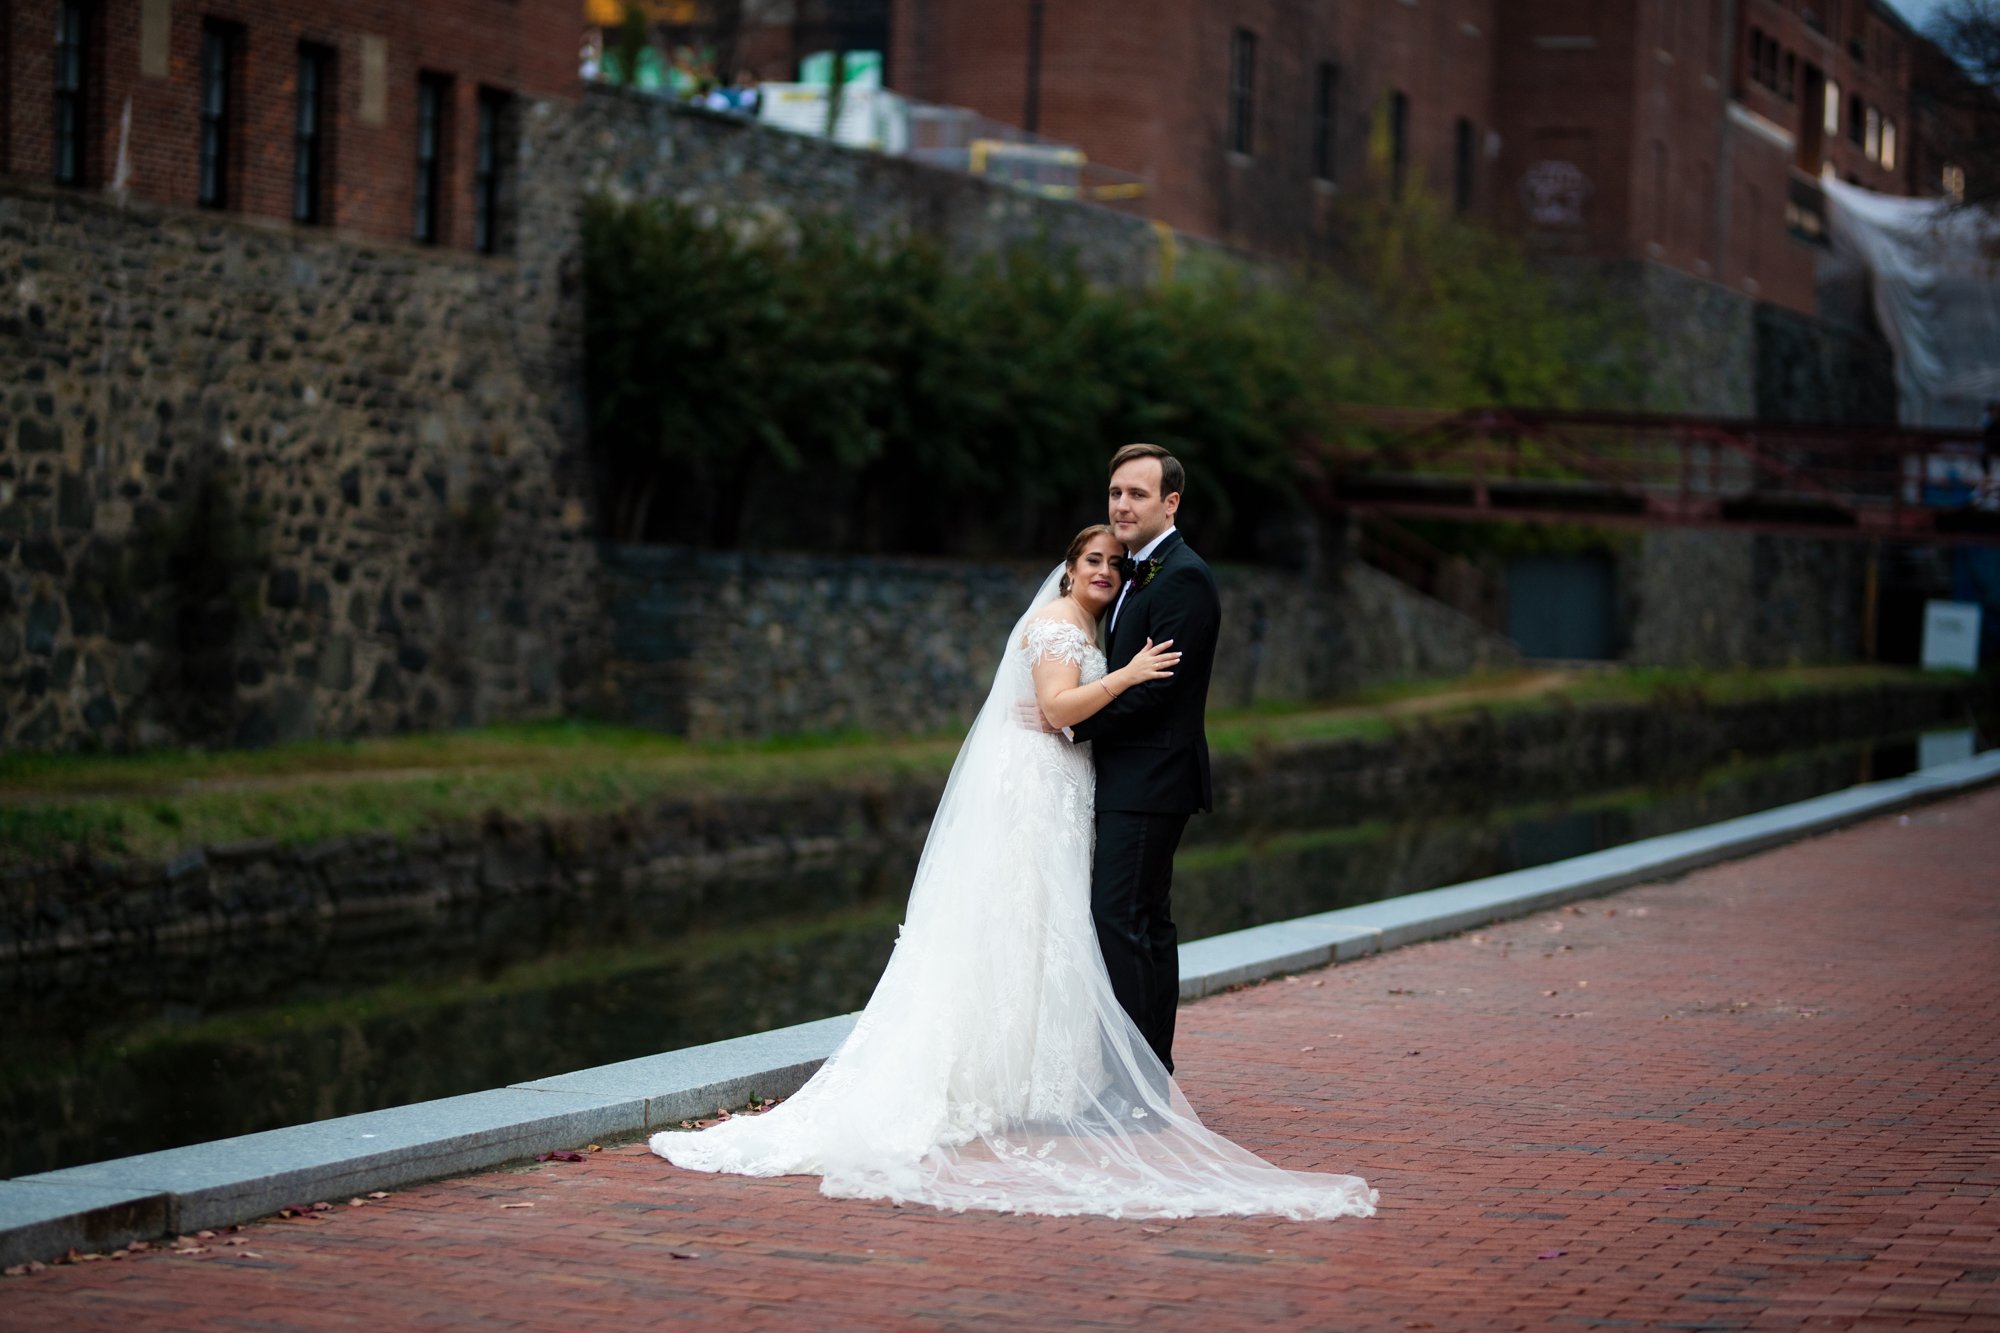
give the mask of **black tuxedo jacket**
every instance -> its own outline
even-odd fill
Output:
[[[1184,654],[1172,677],[1129,688],[1099,712],[1072,727],[1074,738],[1092,743],[1097,782],[1096,807],[1100,810],[1166,814],[1190,814],[1212,808],[1210,766],[1203,721],[1220,624],[1219,598],[1209,569],[1175,532],[1153,554],[1162,563],[1148,584],[1131,586],[1118,613],[1107,656],[1112,670],[1128,664],[1150,637],[1156,644],[1168,639]]]

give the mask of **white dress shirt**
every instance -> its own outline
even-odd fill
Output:
[[[1154,552],[1164,541],[1176,531],[1176,527],[1170,524],[1168,528],[1159,534],[1137,552],[1130,555],[1131,560],[1142,562],[1150,558]],[[1118,601],[1114,604],[1109,628],[1114,632],[1123,601],[1134,585],[1134,581],[1126,578],[1121,585]]]

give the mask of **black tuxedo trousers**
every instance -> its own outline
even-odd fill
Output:
[[[1169,1073],[1173,1068],[1172,1050],[1179,991],[1177,931],[1171,918],[1170,895],[1174,856],[1189,815],[1101,810],[1097,812],[1091,908],[1099,944],[1116,998]]]

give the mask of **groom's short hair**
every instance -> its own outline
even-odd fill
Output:
[[[1131,443],[1119,449],[1110,460],[1109,471],[1114,473],[1127,462],[1141,458],[1157,458],[1162,468],[1161,496],[1184,493],[1185,473],[1181,463],[1164,447],[1149,443]]]

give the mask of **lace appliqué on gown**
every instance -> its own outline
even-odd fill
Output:
[[[1043,1214],[1151,1217],[1260,1213],[1317,1219],[1372,1214],[1376,1193],[1355,1176],[1283,1171],[1206,1130],[1112,995],[1089,912],[1094,782],[1088,747],[1019,724],[1016,705],[1033,697],[1031,670],[1043,658],[1074,663],[1084,684],[1105,675],[1105,657],[1087,633],[1063,619],[1029,617],[1014,625],[990,695],[969,733],[935,815],[892,959],[847,1040],[797,1094],[761,1116],[740,1116],[699,1132],[665,1132],[650,1139],[652,1150],[683,1168],[753,1175],[818,1174],[827,1195]],[[1031,607],[1041,608],[1055,593],[1052,574]]]

